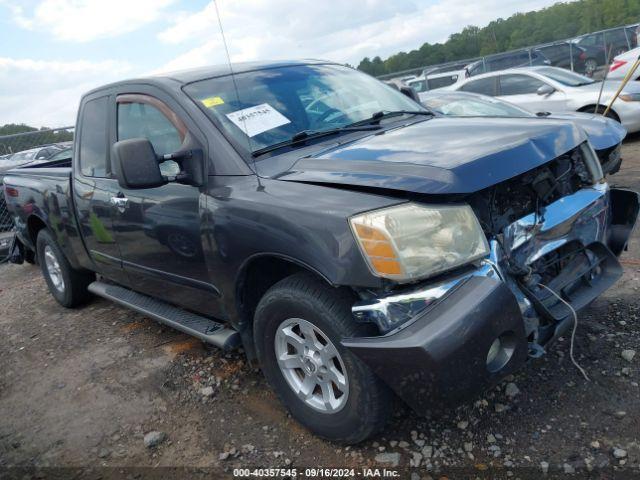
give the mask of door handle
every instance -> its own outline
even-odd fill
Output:
[[[128,203],[128,198],[123,196],[115,196],[110,198],[110,203],[117,208],[120,213],[123,213],[127,207]]]

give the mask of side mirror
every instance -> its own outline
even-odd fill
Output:
[[[119,185],[123,188],[130,189],[135,189],[152,188],[164,185],[168,182],[167,178],[162,176],[160,169],[158,158],[149,140],[144,138],[135,138],[116,142],[112,148],[112,155]]]
[[[547,84],[540,86],[537,90],[537,95],[544,96],[548,96],[555,92],[557,90],[551,86]]]
[[[420,103],[420,101],[419,97],[417,93],[412,87],[408,86],[401,86],[400,88],[400,92],[413,100],[418,103]]]

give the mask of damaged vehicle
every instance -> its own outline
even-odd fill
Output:
[[[599,159],[604,175],[618,173],[622,163],[622,143],[627,133],[625,129],[619,122],[595,113],[581,112],[569,112],[561,113],[539,112],[535,113],[506,101],[480,94],[460,91],[450,92],[426,92],[420,95],[421,103],[431,110],[444,115],[464,117],[518,117],[548,119],[556,119],[569,120],[575,123],[584,130]]]
[[[525,118],[458,118],[436,115],[381,82],[348,67],[324,62],[277,62],[205,68],[107,85],[84,95],[79,110],[73,157],[69,165],[43,165],[15,170],[5,177],[5,195],[18,229],[11,260],[35,253],[52,296],[65,307],[78,307],[94,293],[225,349],[242,345],[249,359],[257,359],[267,380],[294,418],[319,436],[344,443],[360,442],[383,428],[397,396],[422,415],[473,397],[537,356],[574,324],[573,314],[614,284],[623,271],[617,257],[624,251],[638,213],[637,193],[608,187],[596,155],[583,130],[564,120]]]

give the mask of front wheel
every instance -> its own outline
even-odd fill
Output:
[[[350,309],[351,302],[349,297],[306,274],[297,274],[280,281],[269,290],[260,301],[255,313],[254,328],[257,355],[267,380],[295,419],[322,438],[345,443],[357,443],[371,436],[383,427],[391,411],[391,396],[388,390],[367,366],[341,344],[343,338],[357,336],[363,327],[352,320]]]
[[[64,254],[48,230],[44,229],[38,233],[36,245],[36,252],[42,272],[51,294],[62,306],[71,308],[83,303],[89,297],[88,286],[94,278],[92,273],[73,269],[67,260]]]

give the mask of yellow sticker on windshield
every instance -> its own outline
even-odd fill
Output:
[[[201,101],[205,107],[209,108],[221,105],[225,103],[223,99],[218,96],[214,96],[216,97],[209,97],[202,100]]]

